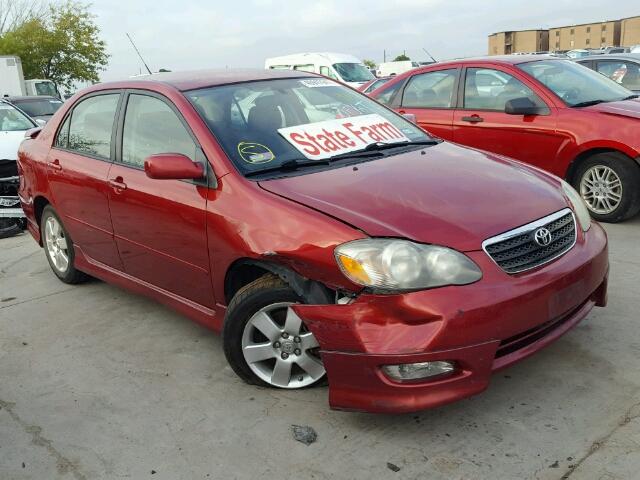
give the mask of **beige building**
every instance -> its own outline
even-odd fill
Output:
[[[621,45],[626,46],[640,45],[640,16],[626,18],[621,20],[621,37],[620,39]]]
[[[528,52],[547,51],[549,48],[549,32],[546,30],[525,30],[523,31],[513,31],[501,32],[490,35],[488,39],[489,43],[489,55],[495,55],[509,54],[520,52]]]
[[[571,25],[562,27],[552,28],[549,31],[549,49],[553,51],[564,50],[598,48],[606,46],[620,46],[621,24],[621,20],[609,21],[585,24]]]

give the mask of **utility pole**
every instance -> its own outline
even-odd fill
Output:
[[[384,49],[383,52],[383,63],[386,62],[386,49]]]

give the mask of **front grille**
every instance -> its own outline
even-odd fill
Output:
[[[570,209],[565,209],[549,216],[513,230],[489,239],[483,242],[483,248],[496,264],[509,274],[519,273],[539,266],[554,260],[572,248],[576,240],[576,224],[574,216]],[[544,246],[535,241],[534,237],[537,231],[542,228],[547,229],[551,235],[550,242]]]

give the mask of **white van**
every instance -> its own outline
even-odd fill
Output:
[[[355,88],[375,78],[366,66],[357,58],[351,55],[325,52],[327,53],[302,53],[270,58],[265,60],[265,69],[286,69],[307,71],[320,74],[335,79]]]
[[[377,73],[377,77],[385,77],[398,75],[415,68],[419,67],[421,65],[419,63],[412,61],[395,61],[391,62],[381,63],[378,67]]]
[[[42,79],[35,79],[25,80],[24,78],[22,66],[20,58],[16,56],[0,56],[0,97],[13,96],[32,96],[45,95],[59,97],[61,96],[52,80]]]

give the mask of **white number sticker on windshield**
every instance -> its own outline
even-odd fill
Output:
[[[336,83],[324,78],[316,78],[314,79],[308,79],[300,80],[301,84],[307,87],[313,88],[318,87],[329,87],[336,86]]]
[[[390,122],[378,114],[372,114],[353,117],[336,119],[278,129],[279,133],[292,145],[308,159],[322,159],[331,157],[340,154],[360,150],[373,143],[393,143],[406,142],[410,139]]]

